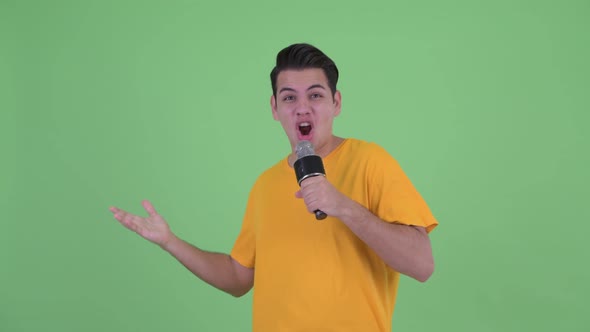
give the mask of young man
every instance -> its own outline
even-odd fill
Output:
[[[270,100],[273,118],[281,123],[291,146],[291,153],[260,176],[251,190],[241,230],[230,255],[203,251],[176,237],[163,219],[148,201],[142,202],[150,217],[142,218],[116,208],[110,208],[117,220],[143,237],[161,246],[202,280],[235,296],[242,296],[254,286],[253,307],[253,331],[390,331],[399,275],[402,273],[423,282],[433,273],[434,265],[428,233],[438,224],[428,207],[394,159],[378,145],[351,138],[346,139],[333,135],[333,120],[341,112],[341,95],[337,89],[338,71],[334,62],[318,49],[308,44],[293,44],[278,53],[276,66],[271,73],[273,93]],[[327,177],[317,176],[303,180],[300,189],[294,177],[293,164],[296,160],[295,147],[300,140],[308,140],[314,145],[316,154],[322,157]],[[318,222],[313,214],[317,209],[325,212],[329,218]]]

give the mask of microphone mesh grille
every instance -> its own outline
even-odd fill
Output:
[[[304,140],[301,141],[297,143],[296,150],[297,157],[298,159],[311,155],[315,155],[314,149],[313,146],[310,141]]]

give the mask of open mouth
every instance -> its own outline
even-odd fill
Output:
[[[300,124],[299,124],[298,128],[302,135],[307,136],[311,131],[312,127],[310,123],[308,122],[304,122]]]
[[[312,127],[312,126],[310,122],[303,122],[298,125],[299,134],[300,132],[301,136],[307,136],[311,133]]]

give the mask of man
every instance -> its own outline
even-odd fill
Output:
[[[143,218],[112,207],[115,218],[127,227],[166,250],[202,280],[235,296],[241,296],[254,287],[253,306],[253,331],[390,331],[400,272],[424,283],[432,274],[434,265],[428,233],[438,224],[428,207],[394,159],[378,145],[351,138],[346,139],[333,135],[333,120],[341,112],[341,94],[337,89],[338,71],[334,62],[318,49],[308,44],[293,44],[278,53],[276,66],[271,73],[273,93],[270,101],[273,118],[281,123],[291,146],[291,153],[260,176],[251,190],[241,230],[230,255],[203,251],[176,237],[163,219],[148,201],[142,202],[150,217]],[[327,177],[318,176],[302,180],[300,189],[294,177],[293,164],[296,160],[295,147],[300,140],[308,140],[314,145],[316,154],[322,157]],[[314,213],[318,209],[329,215],[326,220],[316,221]]]

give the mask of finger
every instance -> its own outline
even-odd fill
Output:
[[[114,218],[120,221],[122,220],[122,219],[126,214],[126,212],[122,210],[117,210],[117,211],[113,213]]]
[[[142,201],[143,208],[150,214],[148,215],[153,216],[157,215],[157,213],[155,209],[151,203],[147,200]]]
[[[301,189],[303,189],[313,185],[314,184],[316,180],[314,179],[317,177],[310,177],[312,178],[308,178],[301,182]]]
[[[113,214],[113,215],[116,220],[120,222],[123,226],[127,227],[127,225],[125,223],[125,219],[127,215],[127,213],[121,210],[118,211]]]
[[[109,207],[109,209],[112,213],[116,213],[120,210],[118,208],[114,207],[110,206],[112,207]]]
[[[302,195],[301,190],[299,190],[295,193],[295,197],[298,198],[303,198],[303,193]]]
[[[315,212],[313,211],[320,209],[321,211],[321,206],[324,205],[324,201],[323,197],[313,190],[309,190],[303,197],[304,201],[310,212]]]
[[[112,213],[113,211],[113,216],[117,219],[119,220],[120,218],[126,216],[124,215],[130,214],[127,211],[113,207],[111,209]]]
[[[308,211],[309,212],[313,213],[313,211],[317,210],[316,205],[314,202],[305,201],[305,204]]]
[[[323,181],[326,181],[325,177],[321,176],[316,176],[309,178],[301,182],[301,189],[312,188],[318,187],[319,186],[323,184]]]
[[[116,219],[124,226],[130,229],[135,229],[131,226],[134,226],[134,222],[133,224],[132,221],[134,216],[122,210],[118,210],[114,215],[115,219]]]
[[[138,232],[139,227],[139,223],[140,217],[131,214],[127,214],[121,219],[121,223],[126,227],[136,232]]]
[[[313,213],[316,210],[318,210],[318,205],[316,200],[312,198],[311,198],[307,200],[306,201],[306,206],[308,210],[308,211]]]

